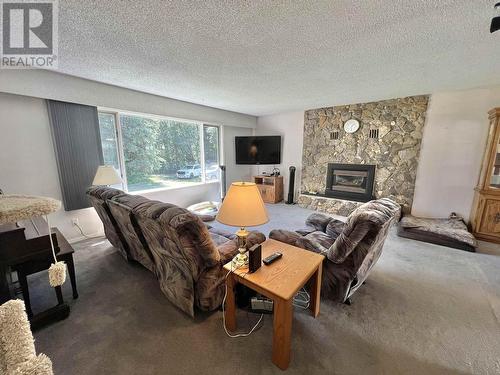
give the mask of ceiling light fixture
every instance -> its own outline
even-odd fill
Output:
[[[491,24],[490,29],[490,33],[493,33],[499,30],[500,30],[500,16],[498,16],[493,18]],[[500,3],[496,3],[494,7],[496,9],[500,8]]]

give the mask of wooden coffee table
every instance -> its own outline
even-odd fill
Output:
[[[238,269],[229,274],[226,279],[227,291],[225,310],[225,318],[227,330],[236,331],[236,318],[235,285],[240,283],[252,289],[274,301],[273,333],[273,349],[272,360],[275,365],[284,370],[288,367],[290,360],[291,336],[293,309],[293,296],[311,279],[310,308],[313,316],[317,317],[320,310],[320,298],[322,267],[324,256],[289,245],[269,238],[262,245],[262,259],[275,252],[281,252],[283,257],[268,266],[263,265],[254,273],[249,274],[246,267]],[[224,267],[227,271],[231,271],[231,263],[227,263]]]

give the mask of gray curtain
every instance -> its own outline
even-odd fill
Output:
[[[85,194],[86,189],[91,185],[98,166],[103,164],[103,159],[99,128],[97,108],[92,106],[83,105],[51,100],[47,100],[48,110],[59,175],[64,207],[66,211],[86,208],[91,206]]]

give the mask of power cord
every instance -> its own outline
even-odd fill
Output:
[[[305,288],[302,288],[293,299],[293,306],[303,309],[308,309],[310,305],[310,296],[308,292],[307,292]]]
[[[256,329],[262,321],[264,314],[262,314],[257,322],[248,333],[241,333],[233,335],[227,329],[225,319],[225,304],[227,296],[227,277],[233,272],[242,266],[239,266],[235,269],[233,269],[233,265],[231,262],[231,270],[226,274],[225,279],[225,291],[222,303],[223,321],[223,326],[225,331],[228,336],[232,338],[247,337],[251,335]],[[310,305],[310,296],[306,289],[303,287],[297,294],[293,299],[293,306],[303,309],[308,309]],[[249,271],[239,276],[244,279],[248,272]]]
[[[260,324],[263,318],[264,314],[262,314],[257,322],[248,333],[231,334],[227,329],[226,325],[225,316],[225,303],[227,296],[227,278],[233,271],[237,270],[240,266],[233,270],[233,265],[231,262],[231,270],[226,274],[225,279],[225,291],[222,303],[223,321],[223,326],[226,333],[230,338],[234,338],[245,337],[250,336]],[[247,272],[242,275],[239,276],[243,278],[244,279],[248,272]]]
[[[73,222],[73,225],[78,229],[82,236],[86,239],[90,239],[102,237],[102,235],[89,236],[85,234],[80,226],[75,222]]]

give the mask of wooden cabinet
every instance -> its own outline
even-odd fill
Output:
[[[500,243],[500,108],[495,108],[489,112],[490,125],[488,139],[478,184],[475,190],[474,202],[471,220],[474,235],[479,239]]]
[[[275,203],[279,202],[283,200],[283,176],[276,176],[278,177],[270,176],[254,176],[253,179],[259,190],[261,194],[262,198],[265,203]]]
[[[496,234],[500,235],[500,201],[492,199],[486,199],[484,205],[485,205],[483,217],[483,220],[481,220],[481,226],[479,231],[483,233],[487,233]]]

